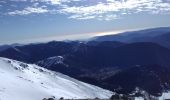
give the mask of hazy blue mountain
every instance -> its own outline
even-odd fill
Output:
[[[1,45],[0,47],[0,51],[6,50],[7,49],[11,47],[12,46],[6,45]]]
[[[170,38],[169,40],[170,34],[170,27],[163,27],[159,28],[156,28],[143,30],[137,31],[126,32],[114,35],[110,35],[95,37],[94,40],[97,41],[118,41],[126,43],[139,42],[152,42],[157,43],[159,44],[167,47],[170,48]]]
[[[11,48],[17,46],[24,46],[21,44],[14,43],[16,44],[6,45],[0,45],[0,51],[3,51],[9,48]]]

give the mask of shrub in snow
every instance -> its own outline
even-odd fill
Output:
[[[110,100],[120,100],[122,98],[117,94],[115,94],[111,96]]]
[[[49,99],[45,98],[41,100],[54,100],[54,98],[47,98]]]
[[[64,100],[64,97],[62,97],[58,100]]]

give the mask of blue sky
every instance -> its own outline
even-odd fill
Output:
[[[147,28],[160,27],[170,27],[170,0],[0,0],[0,44],[16,43],[39,42],[54,40],[80,39],[83,39],[102,34],[110,34],[130,30],[134,30]]]

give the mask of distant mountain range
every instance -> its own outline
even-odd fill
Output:
[[[96,37],[92,40],[96,41],[116,41],[128,43],[139,42],[152,42],[157,43],[166,47],[170,48],[170,27],[163,27],[159,28],[155,28],[143,30],[137,31],[126,32],[114,35],[108,35]]]
[[[0,45],[0,51],[3,51],[9,48],[17,46],[24,46],[21,44],[19,44],[15,43],[17,44],[5,45]]]
[[[113,35],[98,37],[95,38],[95,41],[88,41],[84,42],[74,41],[66,42],[58,41],[54,41],[46,43],[32,44],[21,46],[10,47],[10,48],[0,51],[0,56],[9,58],[29,63],[33,63],[53,71],[57,71],[75,78],[79,80],[99,86],[103,88],[108,89],[114,91],[118,93],[129,94],[134,91],[137,87],[142,89],[153,95],[159,96],[165,91],[170,90],[169,85],[170,87],[170,50],[168,44],[170,44],[168,37],[170,30],[170,28],[158,28],[154,29],[150,29],[139,31],[122,33],[117,35]]]

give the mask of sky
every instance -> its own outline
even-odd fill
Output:
[[[170,0],[0,0],[0,44],[23,43],[39,42],[43,42],[53,40],[65,40],[86,39],[95,36],[101,35],[114,34],[126,31],[158,27],[170,27]]]

